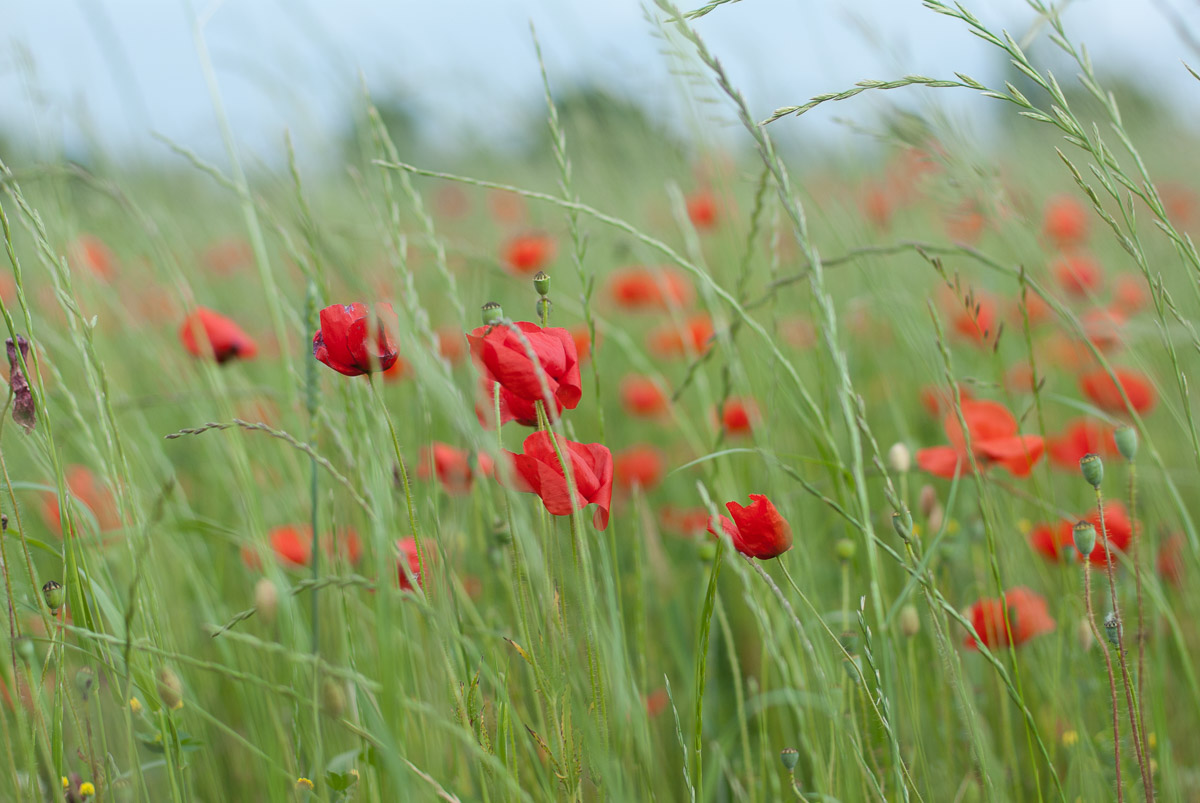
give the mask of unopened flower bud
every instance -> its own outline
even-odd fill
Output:
[[[915,606],[911,604],[906,604],[901,609],[899,613],[899,625],[901,633],[907,637],[913,637],[920,631],[920,616]]]
[[[503,310],[500,304],[496,302],[487,302],[481,307],[482,321],[484,326],[491,326],[499,323],[503,317]]]
[[[1103,478],[1103,463],[1098,454],[1090,453],[1080,459],[1080,469],[1086,481],[1095,488],[1098,489],[1102,482]]]
[[[1136,429],[1130,426],[1124,426],[1115,430],[1113,435],[1118,451],[1127,461],[1132,462],[1136,456],[1138,448],[1138,433]]]
[[[939,503],[930,513],[927,518],[928,531],[932,534],[940,532],[943,526],[945,516],[943,507]]]
[[[255,586],[254,592],[255,608],[262,621],[269,626],[275,621],[278,604],[278,592],[276,586],[269,578],[263,577],[258,580]]]
[[[789,772],[793,771],[798,762],[798,751],[794,748],[785,748],[780,753],[780,761]]]
[[[176,710],[183,707],[183,691],[181,679],[169,667],[164,667],[159,670],[157,678],[157,689],[159,697],[166,708]]]
[[[57,615],[64,602],[65,593],[62,585],[56,581],[50,580],[43,585],[42,590],[45,601],[50,610],[53,615]]]
[[[552,308],[552,303],[547,297],[541,297],[536,301],[535,314],[539,320],[550,315]]]
[[[1111,611],[1106,616],[1104,624],[1107,639],[1113,646],[1119,646],[1121,638],[1121,623],[1119,618],[1115,612]]]
[[[926,484],[921,489],[919,493],[919,498],[918,507],[923,517],[928,518],[939,505],[937,493],[932,485]]]
[[[835,545],[835,552],[840,561],[847,562],[853,559],[856,553],[856,545],[853,540],[846,538],[840,538]]]
[[[1074,525],[1072,530],[1075,547],[1083,558],[1088,558],[1095,548],[1096,540],[1096,531],[1094,526],[1090,521],[1081,520]]]
[[[889,449],[888,456],[889,465],[895,471],[902,474],[908,472],[911,468],[911,454],[909,448],[902,442],[897,442]]]
[[[715,560],[717,548],[717,544],[710,542],[705,542],[700,545],[698,549],[698,555],[703,562],[710,563]]]
[[[26,636],[22,636],[17,639],[16,646],[17,653],[20,657],[27,665],[31,665],[34,661],[36,657],[36,653],[35,646],[32,639]]]
[[[550,276],[543,271],[539,271],[533,276],[533,283],[535,290],[539,295],[544,297],[548,295],[550,291]]]

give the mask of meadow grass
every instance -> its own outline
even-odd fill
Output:
[[[723,0],[689,11],[655,0],[651,25],[696,92],[740,128],[742,150],[687,152],[612,129],[603,161],[579,145],[543,66],[548,152],[529,162],[484,161],[461,173],[416,164],[364,92],[361,161],[331,175],[305,166],[285,141],[286,171],[246,171],[197,22],[196,38],[228,153],[220,166],[171,141],[175,167],[125,172],[56,161],[2,165],[0,215],[12,281],[0,293],[7,335],[32,345],[11,367],[29,377],[36,424],[0,423],[0,542],[8,625],[0,671],[0,800],[326,800],[1083,801],[1200,798],[1195,570],[1200,548],[1193,505],[1200,447],[1187,379],[1199,351],[1200,256],[1187,232],[1197,213],[1177,186],[1196,178],[1169,126],[1127,119],[1053,6],[1030,2],[1031,37],[1052,44],[1077,74],[1068,90],[1016,40],[955,5],[924,3],[1009,61],[1020,78],[992,87],[966,75],[870,80],[756,117],[703,38],[703,27],[739,10]],[[817,164],[781,132],[860,94],[967,92],[1003,110],[998,144],[973,149],[930,114],[916,137],[893,130],[873,163],[853,156]],[[505,456],[537,429],[618,455],[611,519],[601,530],[581,505],[560,517],[517,485]],[[401,377],[341,376],[312,357],[322,309],[355,302],[393,305],[385,320],[405,366]],[[489,321],[538,367],[535,425],[483,426],[507,404],[466,356],[466,335]],[[792,548],[764,561],[704,525],[753,493],[766,495],[791,527]],[[572,330],[586,347],[578,405],[551,417],[556,384],[523,320]],[[225,363],[186,352],[179,326],[199,306],[230,316],[258,342]],[[1101,266],[1096,283],[1063,273],[1043,215],[1049,198],[1066,195],[1083,214],[1074,247]],[[1123,503],[1134,534],[1110,562],[1075,561],[1075,542],[1035,540],[1089,515],[1102,550],[1122,524],[1111,502]],[[503,249],[512,236],[534,231],[550,239],[546,301]],[[613,300],[614,275],[633,264],[665,302],[639,311]],[[1005,406],[1025,439],[1017,450],[979,422],[979,399]],[[622,398],[626,375],[641,374],[664,397],[660,413],[640,416]],[[553,437],[553,467],[573,493],[592,480]],[[439,480],[432,444],[466,450],[460,473]],[[1080,471],[1072,451],[1103,452],[1103,478]],[[930,472],[930,460],[950,439],[958,470]],[[1147,376],[1156,404],[1148,406],[1118,369]],[[1081,445],[1062,434],[1081,416],[1100,432]],[[1115,381],[1104,399],[1081,389],[1087,372]],[[648,469],[620,459],[635,445],[659,455]],[[1027,463],[1034,442],[1069,456]],[[697,315],[712,327],[692,338]]]

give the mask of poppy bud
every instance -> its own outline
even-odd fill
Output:
[[[901,633],[907,637],[913,637],[920,631],[920,618],[916,607],[911,604],[906,604],[901,609],[899,613],[899,624]]]
[[[710,541],[700,544],[698,550],[698,555],[703,562],[710,563],[715,559],[717,547],[715,543]]]
[[[94,675],[93,671],[90,667],[84,666],[77,671],[74,679],[76,688],[82,698],[86,703],[94,683]]]
[[[482,320],[484,326],[492,326],[498,324],[504,316],[502,307],[498,302],[486,302],[481,308]]]
[[[53,615],[57,615],[63,604],[65,593],[61,584],[53,580],[49,580],[43,585],[42,590],[45,601],[50,610]]]
[[[321,701],[323,710],[330,716],[339,719],[346,709],[347,698],[342,684],[331,678],[326,678],[321,688]]]
[[[157,678],[157,690],[160,700],[168,709],[175,710],[183,707],[183,692],[181,679],[169,668],[164,667],[159,670]]]
[[[939,506],[936,490],[930,484],[926,484],[920,489],[918,507],[923,517],[929,518],[932,514]]]
[[[544,297],[548,295],[550,290],[550,276],[543,271],[538,271],[533,278],[533,285],[538,295]]]
[[[17,653],[26,664],[32,664],[36,657],[36,652],[33,640],[26,636],[22,636],[17,639],[16,646]]]
[[[940,532],[944,523],[944,510],[939,503],[930,513],[927,520],[929,533],[936,533]]]
[[[1130,426],[1123,426],[1114,431],[1113,436],[1119,453],[1128,461],[1132,462],[1136,455],[1138,447],[1138,435],[1137,430]]]
[[[1082,557],[1088,558],[1094,550],[1096,542],[1096,531],[1094,526],[1090,521],[1081,520],[1076,523],[1072,529],[1074,544]]]
[[[541,297],[536,301],[535,314],[539,320],[546,318],[548,318],[552,309],[552,303],[547,297]]]
[[[888,456],[888,460],[891,468],[898,473],[907,473],[911,467],[911,454],[909,448],[902,442],[897,442],[889,449]]]
[[[1119,618],[1114,611],[1110,611],[1106,616],[1104,624],[1106,636],[1110,643],[1115,646],[1119,646],[1121,633],[1121,623]]]
[[[1103,476],[1103,462],[1099,455],[1093,453],[1089,453],[1080,459],[1080,468],[1085,480],[1095,488],[1098,489],[1102,482]]]
[[[835,552],[837,556],[841,561],[846,562],[850,561],[855,557],[856,549],[856,545],[853,540],[846,538],[842,538],[837,541],[835,545]]]
[[[785,748],[780,753],[780,761],[789,772],[792,772],[798,763],[798,751],[794,748]]]
[[[255,586],[254,593],[255,607],[260,618],[268,625],[272,624],[276,617],[278,602],[278,592],[276,586],[269,578],[263,577],[258,580]]]

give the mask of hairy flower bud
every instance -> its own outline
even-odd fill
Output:
[[[1127,461],[1132,462],[1136,456],[1139,442],[1137,430],[1130,426],[1124,426],[1115,430],[1113,435],[1118,451]]]
[[[1072,531],[1075,546],[1083,558],[1088,558],[1095,549],[1096,539],[1096,531],[1094,526],[1091,522],[1084,520],[1080,520],[1073,526]]]

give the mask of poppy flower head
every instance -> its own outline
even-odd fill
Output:
[[[1049,241],[1059,248],[1067,248],[1079,245],[1086,239],[1088,230],[1088,213],[1082,204],[1071,196],[1056,196],[1047,202],[1043,215],[1043,232]]]
[[[1085,374],[1080,379],[1080,387],[1085,396],[1095,405],[1106,412],[1117,413],[1126,411],[1125,401],[1121,392],[1123,390],[1134,410],[1140,414],[1150,412],[1157,403],[1157,392],[1148,377],[1131,369],[1115,368],[1113,372],[1116,378],[1116,383],[1104,369],[1098,369]]]
[[[949,304],[952,310],[951,319],[953,330],[962,338],[982,346],[987,346],[998,333],[998,318],[995,301],[989,296],[971,292],[967,297],[960,299],[951,295],[947,296]]]
[[[575,345],[579,363],[582,364],[586,362],[590,359],[592,352],[592,341],[587,324],[580,324],[567,329]],[[595,336],[598,343],[600,340],[600,333],[598,329]]]
[[[179,335],[184,348],[192,355],[198,357],[210,357],[222,364],[234,359],[251,359],[257,355],[258,349],[256,342],[229,318],[208,308],[198,307],[194,312],[186,317],[179,331]]]
[[[1044,443],[1039,436],[1018,434],[1018,422],[1004,406],[996,402],[984,400],[972,400],[961,403],[962,416],[969,436],[971,454],[981,466],[1000,465],[1016,477],[1027,477],[1044,450]],[[943,423],[950,445],[925,448],[917,452],[917,464],[924,471],[943,478],[953,478],[957,473],[970,470],[971,462],[968,450],[968,438],[964,434],[956,411],[950,410],[945,416]]]
[[[708,230],[713,228],[718,224],[719,214],[717,199],[711,191],[704,190],[693,193],[686,200],[686,207],[688,216],[694,226],[700,230]]]
[[[744,506],[733,500],[725,505],[731,517],[719,516],[708,524],[709,532],[718,535],[718,525],[731,539],[735,548],[741,553],[749,557],[765,560],[777,557],[790,549],[792,545],[792,531],[789,524],[779,513],[773,504],[766,496],[759,494],[750,494],[751,505]]]
[[[490,402],[492,383],[498,382],[511,399],[524,400],[532,410],[536,401],[544,400],[542,381],[548,388],[550,397],[567,409],[574,409],[579,403],[582,393],[577,346],[567,329],[552,327],[543,328],[531,322],[517,322],[514,329],[507,325],[477,328],[467,335],[471,354],[483,375]],[[530,359],[530,350],[536,359],[536,363]]]
[[[414,537],[410,536],[395,542],[398,551],[397,568],[398,583],[400,589],[410,591],[414,590],[409,576],[416,580],[418,586],[424,588],[424,580],[421,557]],[[408,570],[406,574],[405,565]]]
[[[288,566],[297,567],[302,567],[310,565],[311,557],[311,530],[286,525],[272,529],[268,536],[273,550],[280,562]]]
[[[510,271],[518,275],[531,275],[543,269],[554,256],[555,246],[553,239],[547,235],[539,233],[526,233],[515,236],[506,242],[504,249],[504,260]]]
[[[669,406],[669,399],[665,391],[648,376],[629,374],[622,379],[619,388],[619,394],[622,406],[628,415],[639,417],[655,417],[665,412]]]
[[[651,331],[647,340],[648,349],[657,356],[663,358],[679,357],[691,354],[704,354],[710,346],[714,331],[711,319],[706,315],[697,315],[690,318],[680,328],[671,321]]]
[[[648,444],[640,444],[628,448],[618,453],[614,460],[614,469],[617,485],[626,493],[631,492],[635,485],[645,491],[650,491],[660,483],[664,472],[666,459],[658,449]]]
[[[557,434],[551,442],[549,433],[539,430],[525,438],[522,455],[508,452],[518,490],[538,495],[548,512],[557,516],[566,516],[589,505],[596,505],[592,521],[596,528],[602,530],[607,527],[613,487],[614,468],[613,457],[609,449],[601,444],[584,444],[571,441]],[[569,462],[574,483],[574,497],[572,498],[555,446],[555,441],[563,460]]]
[[[1099,290],[1103,282],[1103,272],[1098,262],[1086,254],[1077,253],[1063,256],[1056,260],[1052,267],[1052,271],[1059,286],[1068,294],[1081,298],[1087,298]]]
[[[1132,316],[1144,309],[1149,302],[1149,298],[1144,279],[1128,274],[1121,274],[1114,283],[1114,308],[1122,312],[1127,316]]]
[[[1069,471],[1078,472],[1080,459],[1090,453],[1102,455],[1116,454],[1116,449],[1112,427],[1090,419],[1075,419],[1059,434],[1048,439],[1047,450],[1049,458],[1055,466]]]
[[[320,328],[313,336],[313,357],[339,373],[348,376],[357,376],[379,371],[386,371],[395,364],[399,356],[395,343],[378,320],[371,322],[367,305],[360,303],[333,305],[320,310]],[[373,327],[374,337],[370,334]]]
[[[694,289],[687,276],[672,268],[635,266],[616,271],[609,280],[608,291],[611,299],[619,307],[626,310],[666,310],[690,305],[694,297]]]
[[[436,442],[430,446],[422,448],[421,459],[418,469],[418,477],[423,480],[428,480],[434,475],[450,495],[464,495],[469,493],[474,480],[479,475],[490,476],[494,467],[491,457],[481,452],[477,457],[476,463],[472,465],[469,452],[454,447],[446,443]]]
[[[1084,519],[1092,523],[1097,533],[1096,545],[1087,558],[1093,565],[1102,567],[1107,564],[1109,555],[1114,552],[1126,552],[1133,539],[1135,528],[1124,505],[1117,501],[1110,501],[1103,504],[1103,533],[1099,512],[1091,511]],[[1104,542],[1104,535],[1107,536],[1109,549],[1106,553]]]
[[[721,427],[730,435],[739,436],[749,435],[753,429],[761,420],[761,415],[758,407],[754,400],[747,398],[730,397],[720,408],[719,422]]]
[[[980,643],[990,649],[1022,645],[1037,636],[1054,631],[1056,622],[1050,617],[1045,599],[1028,588],[1018,587],[1006,592],[1003,600],[991,599],[981,599],[971,607],[967,616],[979,637],[968,635],[964,643],[968,649],[979,650]]]

